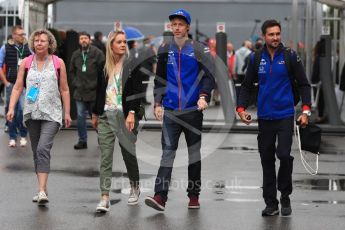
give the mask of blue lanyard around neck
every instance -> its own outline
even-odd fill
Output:
[[[38,70],[38,66],[36,56],[35,54],[34,59],[34,67],[36,71],[39,75],[38,80],[37,78],[36,84],[40,83],[42,79],[44,70],[46,69],[46,66],[49,59],[49,55],[47,55],[41,71]]]

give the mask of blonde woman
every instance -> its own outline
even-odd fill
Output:
[[[110,205],[109,192],[111,188],[113,157],[115,139],[118,138],[121,150],[126,167],[131,187],[130,195],[128,201],[128,205],[134,205],[138,203],[140,193],[139,184],[139,172],[136,154],[136,145],[135,147],[138,123],[138,116],[141,98],[138,96],[141,92],[142,84],[138,70],[128,56],[128,48],[125,33],[121,31],[116,31],[109,34],[106,46],[106,61],[104,71],[104,75],[98,77],[96,99],[96,101],[92,116],[92,123],[94,128],[98,130],[98,137],[101,150],[100,175],[100,181],[101,199],[96,209],[97,212],[105,212],[109,211]]]
[[[34,196],[32,201],[42,205],[46,204],[48,200],[47,185],[48,175],[50,171],[50,152],[53,145],[53,141],[55,136],[62,124],[62,115],[64,109],[64,119],[66,127],[69,127],[71,122],[70,113],[70,98],[64,61],[53,55],[56,48],[56,41],[53,35],[48,31],[43,28],[32,33],[30,38],[29,45],[34,54],[24,59],[20,65],[16,82],[11,95],[7,117],[8,121],[12,121],[14,116],[14,110],[23,89],[26,85],[26,91],[24,103],[24,121],[28,129],[33,153],[35,171],[37,175],[38,183],[38,193]],[[63,107],[61,102],[62,97]]]

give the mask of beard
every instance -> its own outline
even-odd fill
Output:
[[[266,43],[266,45],[268,48],[275,49],[279,46],[280,42],[279,41],[275,41],[269,44]]]
[[[81,46],[83,50],[85,50],[89,48],[89,44],[83,43],[82,42]]]

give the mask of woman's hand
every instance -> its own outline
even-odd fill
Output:
[[[125,122],[127,130],[130,132],[134,129],[135,118],[135,114],[131,112],[129,112]]]
[[[14,117],[14,110],[13,109],[9,109],[7,114],[6,117],[7,121],[12,122]]]
[[[98,118],[96,114],[92,114],[92,122],[91,120],[92,124],[92,127],[97,130],[98,128]]]
[[[64,118],[65,123],[65,127],[67,128],[71,126],[71,121],[72,121],[69,113],[65,113]]]

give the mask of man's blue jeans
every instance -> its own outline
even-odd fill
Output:
[[[27,137],[27,128],[24,126],[23,121],[23,107],[25,94],[25,90],[24,89],[22,93],[20,96],[15,108],[14,113],[14,117],[12,122],[8,122],[9,134],[9,138],[15,140],[16,140],[18,131],[21,137]],[[9,104],[12,91],[14,85],[11,82],[6,88],[6,105],[8,108]]]
[[[162,134],[162,140],[161,138],[163,152],[157,177],[155,183],[155,195],[160,195],[165,200],[167,200],[168,193],[171,177],[172,170],[180,135],[183,131],[187,143],[189,160],[188,165],[188,185],[187,190],[188,196],[193,196],[191,195],[199,196],[201,184],[201,152],[200,154],[202,129],[203,113],[200,111],[187,111],[177,112],[169,110],[165,110],[164,112]]]
[[[82,142],[87,142],[87,133],[86,120],[86,116],[87,112],[91,117],[92,109],[94,102],[90,102],[78,101],[76,99],[77,115],[77,122],[79,141]]]

